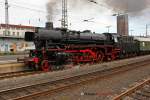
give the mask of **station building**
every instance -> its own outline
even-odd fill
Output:
[[[31,43],[29,42],[25,42],[24,40],[24,36],[26,31],[34,32],[35,31],[35,27],[31,26],[17,25],[13,25],[9,24],[9,25],[4,24],[0,24],[0,53],[16,53],[23,52],[28,49],[34,49],[34,45],[31,41]]]

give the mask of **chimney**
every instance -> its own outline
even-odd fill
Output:
[[[45,25],[46,29],[53,29],[53,22],[46,22],[46,27]]]

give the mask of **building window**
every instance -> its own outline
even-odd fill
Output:
[[[6,31],[3,31],[3,35],[6,35]]]
[[[7,31],[3,31],[3,35],[8,36],[12,35],[11,34],[11,32],[9,31],[5,32]]]
[[[8,32],[8,36],[10,36],[11,32],[9,30]]]
[[[19,36],[19,32],[17,32],[17,36]]]
[[[13,36],[15,36],[15,32],[13,32]]]

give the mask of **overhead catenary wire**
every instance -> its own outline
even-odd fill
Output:
[[[16,11],[20,11],[18,10],[23,11],[20,9],[25,9],[30,11],[31,12],[36,12],[40,14],[41,12],[42,14],[40,15],[45,17],[47,13],[48,14],[49,13],[41,9],[39,9],[36,7],[27,7],[27,5],[25,6],[18,4],[17,4],[13,2],[9,2],[8,7],[9,5],[9,9],[12,9],[10,11],[14,10],[14,6],[16,8],[20,8]],[[0,9],[1,9],[5,6],[5,2],[0,2],[0,5],[2,5]],[[38,21],[39,22],[41,23],[42,22],[46,23],[44,22],[46,21],[43,21],[39,16]],[[27,20],[29,21],[28,23],[32,22],[30,21],[32,20],[34,19],[32,19]],[[1,20],[1,23],[3,23],[5,22]],[[0,11],[5,11],[3,10],[2,10]],[[11,18],[13,17],[12,15]],[[13,13],[15,13],[14,11]],[[0,14],[2,15],[4,14]],[[1,16],[1,17],[2,17],[3,16]],[[18,17],[17,18],[18,20]],[[20,23],[20,22],[19,21],[19,23]]]
[[[9,6],[14,7],[16,7],[26,9],[32,11],[39,12],[43,13],[48,14],[48,12],[42,10],[31,8],[23,6],[16,4],[10,3],[11,5]]]
[[[9,5],[9,7],[16,7],[29,10],[32,11],[39,12],[43,13],[48,14],[48,12],[40,9],[37,9],[37,7],[32,8],[34,7],[29,7],[23,6],[19,4],[12,2],[10,2]],[[4,5],[4,2],[0,2],[1,5]]]
[[[38,6],[37,5],[33,5],[31,8],[31,5],[27,3],[24,3],[28,6],[24,6],[16,2],[9,2],[9,4],[10,8],[14,8],[13,7],[24,9],[35,12],[40,13],[47,14],[51,14],[49,13],[45,10],[38,9]],[[61,15],[61,13],[54,13],[57,15]],[[4,4],[4,2],[0,2],[0,4]],[[80,16],[75,16],[74,14],[74,17],[78,17]],[[37,7],[36,8],[36,6],[37,6]],[[68,12],[69,14],[69,11]],[[44,14],[44,16],[45,16],[45,15]]]
[[[45,8],[42,6],[29,3],[23,1],[19,2],[15,0],[16,1],[12,0],[9,2],[12,3],[13,3],[21,5],[26,5],[32,7],[30,6],[38,8]],[[20,1],[21,0],[19,0],[19,1]]]

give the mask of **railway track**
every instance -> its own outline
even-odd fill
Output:
[[[137,84],[133,87],[129,89],[121,94],[115,97],[113,100],[150,100],[150,78],[148,79],[143,82]]]
[[[40,71],[36,72],[38,71],[34,72],[36,71],[22,71],[20,72],[16,72],[8,73],[0,74],[0,80],[11,78],[16,77],[18,77],[30,75],[44,73]]]
[[[101,71],[94,71],[90,73],[82,74],[74,76],[70,76],[62,79],[53,81],[54,82],[50,82],[39,84],[35,83],[34,85],[18,87],[13,89],[3,91],[2,89],[0,92],[0,100],[31,100],[38,97],[38,98],[42,96],[49,95],[62,91],[66,89],[75,88],[77,86],[83,85],[88,83],[91,82],[96,81],[103,78],[110,77],[110,76],[125,72],[136,68],[143,67],[145,65],[146,65],[150,64],[149,60],[145,61],[132,64],[129,64],[115,68],[110,69]]]

